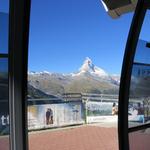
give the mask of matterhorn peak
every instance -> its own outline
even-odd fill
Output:
[[[83,64],[79,70],[81,72],[95,72],[94,67],[94,63],[93,65],[92,60],[88,57],[87,56]]]
[[[92,61],[89,57],[86,57],[86,58],[83,64],[79,70],[79,72],[80,74],[85,73],[89,73],[96,76],[102,77],[106,77],[107,76],[108,78],[109,75],[102,69],[94,65]]]

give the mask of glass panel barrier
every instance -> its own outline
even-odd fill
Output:
[[[8,59],[6,58],[0,58],[0,149],[3,150],[8,150],[9,148],[9,109],[8,111],[9,106],[8,99]]]

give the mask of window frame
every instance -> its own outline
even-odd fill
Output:
[[[8,58],[8,54],[4,54],[0,53],[0,58]]]
[[[28,53],[28,48],[29,28],[30,6],[30,0],[10,0],[9,15],[9,48],[8,52],[9,52],[8,56],[9,66],[8,70],[9,82],[9,104],[10,124],[10,150],[28,150],[28,138],[27,117],[27,75]]]

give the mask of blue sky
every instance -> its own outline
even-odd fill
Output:
[[[77,71],[82,64],[84,60],[87,56],[91,58],[94,64],[104,69],[109,73],[120,74],[124,51],[127,38],[133,14],[134,13],[130,13],[122,16],[118,19],[114,20],[108,16],[99,0],[75,0],[77,1],[69,0],[43,0],[45,1],[37,0],[32,0],[31,14],[30,27],[29,50],[29,71],[41,71],[46,70],[51,72],[55,72],[66,73]],[[150,25],[149,17],[150,11],[148,11],[145,20],[140,37],[140,39],[150,41],[150,37],[147,31]],[[9,9],[9,5],[8,0],[0,0],[0,12],[4,12],[8,13]],[[3,27],[2,31],[6,32]],[[7,41],[5,45],[8,46]]]
[[[32,0],[31,14],[30,27],[29,50],[29,71],[41,71],[46,70],[52,72],[67,73],[77,71],[83,62],[86,57],[90,57],[95,65],[99,66],[105,70],[109,73],[120,74],[123,56],[128,33],[133,14],[131,13],[124,15],[118,19],[113,20],[108,16],[103,7],[100,0],[59,0]],[[0,5],[0,11],[4,12],[8,12],[8,1],[0,0],[4,5]]]
[[[99,0],[58,0],[32,0],[30,30],[29,58],[29,71],[39,71],[46,70],[52,72],[68,73],[70,72],[77,71],[82,64],[84,60],[87,56],[91,58],[94,64],[106,70],[107,72],[115,74],[120,74],[121,68],[125,45],[129,29],[133,14],[128,14],[123,16],[116,20],[111,19],[107,14]]]

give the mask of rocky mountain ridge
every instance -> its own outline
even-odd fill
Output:
[[[76,73],[65,74],[55,73],[51,73],[47,71],[37,72],[33,72],[33,71],[28,73],[28,83],[35,88],[47,94],[58,95],[60,95],[64,93],[78,93],[82,92],[91,93],[104,93],[117,94],[119,89],[120,77],[117,75],[111,75],[107,73],[107,72],[93,64],[92,60],[91,59],[87,57],[80,68],[79,69]]]

